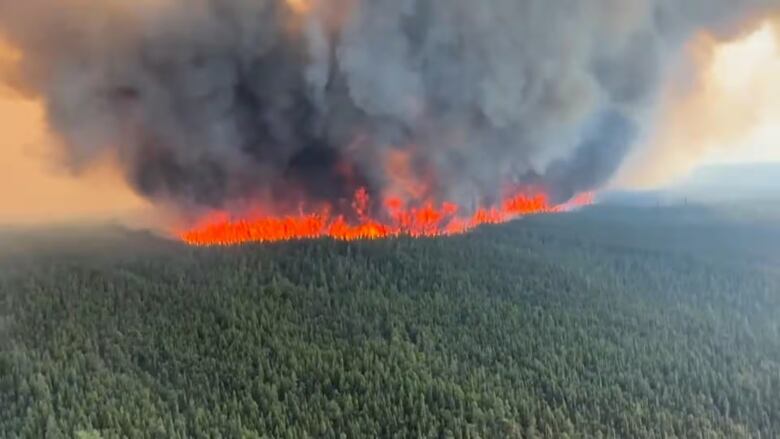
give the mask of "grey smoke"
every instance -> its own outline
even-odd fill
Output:
[[[347,203],[357,185],[381,194],[388,183],[385,154],[398,147],[410,151],[414,170],[435,174],[431,198],[457,200],[467,205],[494,201],[509,184],[544,185],[559,202],[608,182],[641,132],[644,109],[652,106],[667,65],[690,35],[703,27],[723,35],[736,33],[752,18],[778,9],[779,0],[319,0],[305,17],[297,16],[283,0],[148,0],[137,2],[102,2],[86,0],[0,0],[0,33],[24,51],[20,87],[45,99],[50,124],[66,143],[73,167],[83,168],[109,150],[116,153],[131,184],[148,198],[182,207],[237,207],[260,199],[291,210],[303,199]]]

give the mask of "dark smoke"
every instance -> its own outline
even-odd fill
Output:
[[[609,177],[617,171],[624,158],[628,153],[632,140],[636,138],[637,133],[635,124],[619,112],[615,111],[609,111],[599,116],[595,125],[588,130],[583,140],[569,157],[554,162],[547,168],[546,172],[541,178],[542,184],[550,187],[552,198],[560,200],[568,200],[582,191],[600,187],[608,182]]]
[[[507,184],[542,184],[559,201],[607,183],[641,132],[644,109],[652,105],[666,66],[691,33],[704,28],[723,35],[739,32],[747,21],[779,7],[777,0],[312,0],[308,13],[299,14],[283,0],[147,0],[127,3],[89,0],[0,0],[0,32],[24,53],[17,84],[45,100],[51,125],[68,146],[73,166],[82,168],[108,151],[116,152],[132,185],[149,198],[183,207],[233,207],[261,200],[292,210],[301,200],[348,200],[359,185],[379,194],[389,185],[385,154],[398,148],[408,150],[414,170],[433,174],[432,198],[472,204],[495,199]]]

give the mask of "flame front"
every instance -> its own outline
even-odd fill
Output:
[[[439,205],[427,203],[419,207],[409,207],[399,198],[386,198],[383,204],[385,220],[374,218],[368,214],[371,201],[366,189],[359,189],[355,195],[352,205],[357,221],[349,221],[342,215],[333,215],[327,208],[316,213],[282,216],[260,216],[235,220],[223,212],[212,213],[193,228],[180,232],[179,237],[187,244],[198,246],[224,246],[252,242],[272,242],[307,239],[326,238],[347,241],[382,239],[402,236],[419,237],[433,237],[463,234],[485,224],[499,224],[527,215],[561,212],[593,203],[593,193],[581,194],[565,204],[557,205],[551,203],[547,195],[540,193],[535,194],[519,193],[504,199],[500,205],[479,209],[471,215],[460,216],[461,209],[457,204],[444,202]]]
[[[291,10],[297,14],[302,14],[300,15],[306,14],[312,10],[312,4],[311,0],[286,0],[286,3]]]

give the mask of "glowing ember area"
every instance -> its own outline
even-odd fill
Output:
[[[583,194],[562,205],[552,205],[545,194],[520,194],[507,198],[498,206],[477,210],[472,216],[462,216],[458,214],[460,207],[452,203],[443,203],[437,206],[431,203],[417,208],[408,208],[400,198],[387,198],[384,203],[384,213],[386,220],[375,219],[367,215],[370,205],[369,196],[363,188],[356,192],[352,206],[357,220],[351,222],[341,215],[332,215],[327,209],[317,213],[275,217],[269,216],[234,220],[222,212],[210,215],[192,229],[179,233],[180,238],[188,244],[199,246],[232,245],[250,242],[271,242],[306,239],[329,238],[346,241],[379,239],[403,236],[420,237],[439,237],[465,233],[481,225],[502,223],[527,215],[561,212],[593,203],[593,194]]]
[[[297,14],[306,14],[311,10],[312,6],[311,0],[286,0],[286,4]]]

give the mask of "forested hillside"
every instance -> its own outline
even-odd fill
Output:
[[[780,438],[780,228],[769,225],[722,222],[706,211],[693,208],[645,209],[602,207],[565,215],[531,218],[453,238],[346,243],[322,241],[198,249],[136,233],[113,230],[100,235],[68,234],[55,245],[50,238],[34,241],[28,232],[0,237],[0,345],[0,438],[190,438],[418,437],[495,438],[687,437],[720,438]]]

